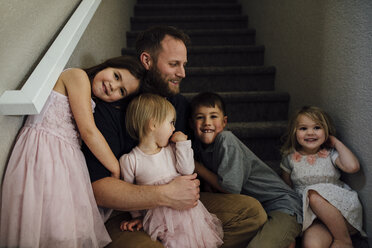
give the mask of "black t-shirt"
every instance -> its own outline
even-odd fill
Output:
[[[137,141],[131,138],[126,131],[125,122],[125,118],[126,108],[131,100],[129,97],[128,99],[121,101],[121,105],[119,109],[117,104],[108,103],[98,100],[96,102],[96,106],[94,112],[94,117],[96,125],[103,135],[115,156],[119,159],[123,154],[128,153],[137,145]],[[179,94],[178,94],[167,99],[172,103],[176,110],[177,116],[175,127],[175,131],[181,131],[188,135],[190,134],[190,129],[188,123],[188,119],[190,108],[189,103],[185,97]],[[111,175],[110,171],[105,168],[90,151],[88,147],[83,142],[82,149],[83,153],[84,153],[88,169],[90,176],[91,182],[101,179],[105,177],[110,177]]]

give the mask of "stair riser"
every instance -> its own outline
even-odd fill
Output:
[[[240,53],[238,52],[229,52],[231,53],[220,52],[217,50],[213,53],[208,53],[198,52],[192,51],[191,48],[188,54],[188,66],[258,66],[263,65],[264,57],[264,51],[244,51]],[[135,55],[135,51],[132,49],[122,49],[122,55]]]
[[[196,29],[232,29],[247,28],[247,22],[243,20],[215,20],[211,21],[209,20],[193,21],[189,21],[177,20],[177,19],[169,21],[160,19],[145,21],[139,21],[135,20],[131,20],[131,27],[133,31],[140,30],[144,30],[152,26],[161,25],[170,25],[175,26],[181,29],[195,30]]]
[[[264,138],[242,138],[238,137],[246,146],[262,160],[280,160],[281,156],[279,151],[280,147],[280,137]]]
[[[143,6],[135,8],[135,16],[139,17],[142,16],[194,16],[217,15],[234,15],[241,14],[241,10],[240,7],[231,7],[227,6],[225,9],[220,7],[216,8],[211,7],[209,8],[186,8],[183,6],[179,7],[175,4],[173,8],[172,5],[164,5],[164,7],[162,6],[154,8],[155,7],[149,8],[143,7]]]
[[[226,102],[226,111],[230,122],[244,122],[267,121],[273,121],[286,120],[287,118],[288,106],[288,102],[278,101],[273,101],[265,102],[265,100],[254,102]]]
[[[198,35],[189,35],[191,40],[191,44],[194,46],[206,45],[210,46],[221,45],[254,45],[255,43],[255,33],[250,33],[252,34],[242,34],[230,35],[218,34],[212,35],[214,34]],[[135,42],[137,37],[134,35],[127,35],[127,47],[133,47],[135,46]]]
[[[173,5],[182,4],[206,4],[225,3],[236,3],[236,0],[202,0],[204,1],[196,0],[138,0],[137,3],[140,4],[175,4]]]
[[[231,52],[227,53],[221,52],[216,51],[215,53],[196,53],[188,52],[188,66],[258,66],[263,65],[264,59],[264,51],[253,51]]]
[[[262,74],[248,75],[239,73],[232,75],[227,74],[201,75],[202,74],[194,75],[186,72],[186,78],[182,80],[181,88],[181,92],[199,92],[204,91],[207,89],[212,89],[217,92],[230,91],[265,91],[274,90],[274,86],[275,74]]]

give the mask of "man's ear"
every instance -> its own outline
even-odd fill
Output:
[[[152,59],[150,54],[146,52],[142,52],[140,56],[140,60],[145,69],[148,70],[151,68],[152,64]]]

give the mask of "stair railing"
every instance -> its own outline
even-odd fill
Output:
[[[82,0],[78,7],[56,38],[30,76],[20,90],[8,90],[3,93],[0,98],[0,115],[30,115],[40,113],[56,81],[63,70],[71,55],[102,0]]]

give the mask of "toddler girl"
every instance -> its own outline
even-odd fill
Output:
[[[285,142],[281,150],[283,155],[283,159],[281,165],[283,172],[282,176],[284,181],[295,189],[303,198],[303,243],[305,247],[314,247],[315,242],[318,247],[352,247],[350,233],[352,229],[360,231],[363,235],[362,224],[362,207],[359,201],[357,193],[340,180],[340,170],[350,174],[359,171],[359,163],[357,159],[354,155],[343,143],[333,136],[335,132],[328,116],[325,112],[316,107],[303,107],[294,116],[290,122],[287,130]]]
[[[126,117],[126,124],[128,132],[134,139],[139,140],[139,144],[128,154],[123,155],[120,159],[121,171],[125,181],[145,185],[156,185],[168,183],[177,176],[192,174],[194,170],[193,152],[191,148],[191,141],[187,140],[187,136],[181,132],[173,133],[176,112],[172,104],[163,97],[152,94],[142,94],[131,102],[128,107]],[[133,231],[133,226],[138,230],[143,227],[153,240],[160,239],[165,247],[219,247],[222,243],[223,232],[221,224],[218,218],[207,211],[200,201],[195,207],[188,210],[179,211],[166,207],[160,207],[146,210],[143,217],[140,212],[132,212],[132,221],[122,221],[120,229]]]
[[[72,247],[81,248],[102,247],[108,244],[111,240],[106,230],[95,201],[84,156],[80,149],[80,137],[99,160],[111,171],[113,176],[119,178],[120,172],[119,164],[104,138],[95,125],[93,114],[94,103],[91,99],[91,92],[96,98],[109,102],[115,102],[137,91],[144,69],[135,57],[117,57],[85,70],[74,68],[68,69],[62,72],[57,81],[40,114],[28,116],[25,124],[19,134],[8,164],[3,184],[2,195],[0,235],[0,247],[58,247],[65,248]]]

